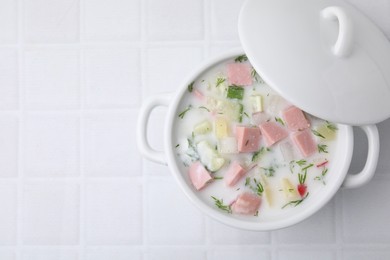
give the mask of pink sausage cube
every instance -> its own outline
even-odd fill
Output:
[[[265,137],[266,143],[268,147],[285,138],[288,136],[288,132],[277,123],[275,122],[266,122],[259,125],[260,129],[263,136]]]
[[[230,187],[235,185],[246,173],[246,170],[236,161],[234,161],[230,166],[227,172],[224,177],[224,178],[226,185],[230,186]]]
[[[259,149],[261,133],[260,134],[260,129],[257,127],[251,127],[237,126],[236,128],[236,132],[238,151],[241,152],[254,152],[258,150]]]
[[[254,215],[258,210],[261,204],[261,197],[258,196],[252,193],[246,192],[244,192],[238,196],[236,200],[231,206],[231,208],[234,213],[248,215]]]
[[[210,174],[205,168],[199,161],[197,161],[190,166],[189,171],[189,176],[192,183],[194,187],[198,190],[199,190],[206,186],[205,185],[213,179]]]
[[[230,84],[245,86],[253,85],[252,84],[252,80],[251,71],[252,69],[250,65],[246,63],[232,63],[227,65],[227,72],[228,80]]]
[[[291,106],[283,111],[283,116],[286,123],[288,127],[291,131],[296,131],[306,129],[310,127],[310,123],[309,122],[306,118],[302,110],[294,106]]]
[[[295,143],[298,147],[301,153],[304,157],[308,157],[315,153],[317,149],[317,146],[314,139],[310,129],[306,129],[306,130],[295,133],[292,138]]]

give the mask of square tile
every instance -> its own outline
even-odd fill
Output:
[[[158,248],[160,249],[153,248],[149,250],[146,254],[146,260],[170,260],[175,259],[196,260],[206,260],[206,254],[204,250],[203,249],[185,248],[179,247],[181,248]]]
[[[23,131],[23,137],[24,145],[23,149],[24,167],[24,175],[30,177],[66,177],[79,175],[80,168],[79,163],[79,157],[80,121],[77,115],[50,114],[46,115],[29,114],[25,119],[25,123]]]
[[[141,159],[136,144],[136,134],[135,123],[137,116],[137,112],[133,111],[129,113],[106,113],[94,114],[90,113],[86,115],[84,122],[84,165],[87,176],[111,177],[120,176],[132,176],[141,175]]]
[[[147,0],[147,28],[148,38],[152,40],[198,40],[203,39],[203,32],[204,28],[203,21],[203,1],[181,0],[168,0],[164,1],[156,0]]]
[[[87,249],[86,256],[85,260],[138,260],[142,260],[142,255],[141,250],[134,249],[120,248],[96,248],[92,249]]]
[[[242,230],[230,227],[210,219],[210,232],[209,236],[212,244],[219,245],[251,245],[270,244],[270,232],[257,232]]]
[[[0,259],[3,260],[16,260],[16,258],[15,254],[12,250],[2,249],[0,251]]]
[[[79,0],[64,0],[60,1],[42,0],[23,0],[24,14],[24,38],[27,43],[66,43],[77,42],[79,39]]]
[[[24,245],[74,245],[79,243],[79,199],[80,197],[78,184],[51,182],[31,182],[24,185],[23,190],[22,213],[22,240]],[[46,255],[45,252],[40,255]]]
[[[18,174],[18,145],[19,141],[18,132],[19,131],[18,126],[18,117],[11,115],[0,115],[0,144],[1,142],[0,149],[0,177],[16,177]]]
[[[147,208],[145,228],[148,236],[148,243],[153,244],[181,245],[186,244],[196,245],[197,244],[203,244],[205,231],[204,220],[203,216],[198,209],[194,207],[184,194],[172,180],[160,179],[162,180],[149,180],[147,187],[147,204],[145,205]]]
[[[333,200],[330,202],[318,212],[312,216],[302,222],[290,227],[276,231],[275,230],[278,243],[298,244],[300,243],[304,244],[325,243],[334,243],[335,239],[335,221],[334,204]]]
[[[141,95],[142,86],[140,76],[140,55],[139,50],[135,49],[111,49],[87,50],[85,53],[85,65],[86,103],[87,107],[96,108],[113,108],[130,107],[138,105]]]
[[[34,248],[32,249],[24,249],[22,252],[22,260],[78,260],[81,258],[79,258],[77,250],[73,249],[65,249],[43,248]]]
[[[358,260],[356,259],[363,260],[369,260],[373,259],[378,260],[386,260],[390,259],[390,251],[389,249],[385,250],[371,249],[353,248],[355,249],[344,249],[343,252],[343,260]]]
[[[0,246],[11,245],[15,245],[16,243],[17,216],[17,208],[18,204],[17,197],[17,188],[15,184],[11,183],[6,183],[0,182],[0,213],[1,211],[0,218]],[[2,251],[0,254],[0,259],[4,259],[2,257]]]
[[[342,222],[343,226],[343,237],[345,242],[354,243],[390,243],[390,226],[389,222],[390,216],[390,200],[388,199],[390,196],[390,189],[388,188],[390,184],[390,180],[386,179],[382,180],[378,178],[359,188],[360,189],[342,190],[343,215]]]
[[[238,33],[238,21],[239,13],[244,2],[244,0],[235,1],[217,0],[211,0],[211,39],[220,40],[239,40]]]
[[[121,182],[105,181],[99,182],[89,181],[86,187],[86,210],[85,214],[86,236],[86,242],[90,245],[114,245],[137,244],[142,243],[142,207],[141,186],[131,181],[119,181]]]
[[[17,11],[17,1],[11,0],[2,0],[1,2],[0,15],[0,31],[2,32],[0,35],[0,44],[7,44],[16,43],[17,41],[17,20],[18,16]]]
[[[280,260],[289,259],[293,260],[297,259],[302,260],[314,260],[312,259],[321,260],[329,260],[336,259],[336,254],[333,250],[329,249],[323,249],[315,250],[307,248],[306,249],[300,250],[293,250],[279,249],[277,253],[277,259]]]
[[[80,100],[80,85],[79,50],[64,49],[60,50],[46,49],[44,50],[30,50],[25,53],[24,71],[25,75],[24,84],[25,82],[25,104],[28,109],[75,109],[79,108]]]
[[[8,110],[17,109],[18,107],[18,54],[16,49],[12,48],[0,48],[0,86],[1,84],[0,93],[0,109],[4,109]],[[1,11],[2,11],[0,7],[0,32],[1,30]]]
[[[108,2],[104,0],[86,0],[84,3],[84,9],[85,39],[94,41],[99,40],[117,41],[132,40],[138,39],[140,34],[140,0],[112,0]]]
[[[178,47],[174,48],[170,47],[150,48],[147,53],[147,66],[146,70],[147,90],[147,95],[165,92],[173,92],[180,88],[183,82],[194,70],[201,63],[203,55],[202,47]]]
[[[221,260],[219,259],[227,260],[248,259],[253,259],[270,260],[271,258],[270,254],[267,249],[259,248],[249,248],[238,247],[234,248],[230,248],[216,249],[210,251],[208,260]]]

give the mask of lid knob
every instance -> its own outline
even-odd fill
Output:
[[[346,57],[350,55],[352,51],[353,43],[353,24],[351,20],[343,8],[336,6],[331,6],[326,8],[321,11],[322,17],[326,19],[333,20],[337,19],[339,23],[339,32],[337,40],[335,44],[332,48],[333,54],[338,57]]]

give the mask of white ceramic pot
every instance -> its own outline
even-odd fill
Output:
[[[350,188],[355,188],[365,184],[371,179],[375,172],[379,151],[379,138],[377,129],[375,125],[358,126],[367,134],[368,144],[368,154],[365,166],[361,172],[355,175],[347,174],[351,161],[354,145],[353,127],[348,125],[338,124],[338,130],[337,148],[334,155],[334,160],[329,172],[327,184],[321,192],[315,196],[309,197],[301,207],[292,209],[289,214],[282,217],[262,222],[251,219],[224,213],[206,204],[199,196],[199,192],[194,189],[187,176],[188,173],[180,171],[178,165],[182,164],[175,154],[175,147],[174,138],[176,134],[174,127],[178,112],[179,105],[184,96],[187,91],[187,86],[196,79],[204,72],[215,65],[228,59],[234,58],[243,53],[243,50],[235,50],[213,59],[200,66],[181,86],[175,94],[163,94],[148,98],[141,108],[138,123],[138,145],[141,152],[144,157],[152,161],[162,164],[168,165],[172,174],[185,195],[202,211],[213,218],[225,224],[235,227],[244,229],[261,231],[277,229],[293,225],[309,217],[322,208],[336,193],[341,187]],[[147,123],[152,110],[159,106],[164,106],[168,107],[168,111],[165,122],[164,133],[164,151],[157,151],[150,146],[147,139]],[[161,131],[161,129],[153,129],[156,131]]]

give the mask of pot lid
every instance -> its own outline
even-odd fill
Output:
[[[330,121],[352,125],[376,124],[390,117],[390,44],[388,40],[375,24],[353,7],[340,0],[319,0],[315,1],[301,0],[247,0],[241,11],[239,21],[239,31],[241,43],[250,61],[259,74],[269,85],[288,101],[313,115]]]

